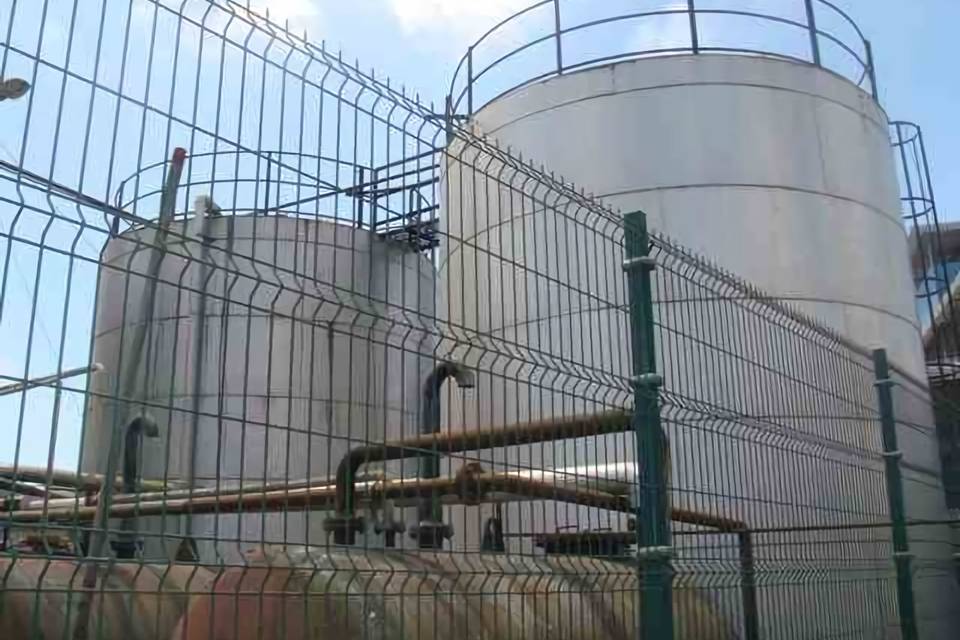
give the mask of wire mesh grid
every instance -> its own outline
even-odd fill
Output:
[[[898,636],[902,624],[875,365],[864,352],[668,239],[640,230],[564,180],[483,138],[388,83],[233,2],[139,0],[129,3],[5,3],[0,76],[25,78],[32,90],[1,107],[0,214],[2,244],[0,402],[7,418],[0,447],[4,542],[0,562],[0,626],[6,637],[53,638],[589,637],[768,638]],[[929,570],[927,616],[941,618],[952,591],[941,523],[933,529],[919,570]],[[894,401],[919,448],[935,442],[923,387],[903,378]],[[905,480],[942,492],[936,472],[906,468]],[[913,518],[936,512],[920,504]]]

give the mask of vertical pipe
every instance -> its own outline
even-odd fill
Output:
[[[868,40],[864,40],[869,75],[871,83],[871,92],[875,101],[879,102],[879,97],[876,76],[875,61],[872,48],[872,43]]]
[[[467,87],[468,115],[473,116],[473,46],[470,46],[467,55],[467,66],[468,82]]]
[[[123,445],[122,485],[124,493],[133,494],[140,491],[141,480],[140,461],[142,454],[142,441],[144,437],[155,438],[159,436],[159,430],[155,421],[149,416],[144,414],[135,418],[127,425]],[[126,518],[120,523],[121,532],[113,545],[118,559],[134,559],[140,546],[137,536],[137,520],[136,515],[132,518]]]
[[[376,232],[378,224],[377,216],[378,212],[377,202],[379,197],[378,191],[379,175],[378,169],[372,167],[370,171],[370,194],[371,198],[369,210],[369,224],[371,231]],[[385,182],[386,188],[389,188],[390,179],[389,174],[391,170],[386,167],[387,177]]]
[[[187,153],[185,148],[177,147],[174,151],[170,163],[170,167],[165,179],[163,191],[162,191],[158,218],[160,228],[172,221],[175,215],[177,190],[180,182]]]
[[[669,640],[673,639],[672,575],[670,529],[670,509],[668,503],[666,465],[666,442],[661,426],[659,410],[659,389],[663,380],[656,372],[651,274],[656,262],[649,254],[650,241],[644,212],[638,211],[624,216],[625,259],[623,265],[627,276],[634,398],[634,411],[632,421],[639,465],[639,483],[635,507],[640,585],[646,590],[641,596],[639,636],[645,640]]]
[[[453,96],[448,94],[445,101],[445,130],[447,146],[451,144],[453,140]],[[473,84],[471,79],[467,89]]]
[[[268,215],[270,203],[271,173],[272,175],[271,156],[271,152],[266,152],[266,174],[264,200],[263,213],[264,216]]]
[[[748,531],[741,531],[737,533],[741,576],[741,595],[743,611],[744,631],[744,640],[759,640],[759,617],[755,578],[752,534]]]
[[[448,377],[454,377],[460,388],[472,388],[475,384],[473,373],[462,365],[448,360],[438,364],[427,377],[423,385],[422,396],[423,400],[420,429],[421,434],[436,434],[441,432],[441,391],[443,384]],[[423,549],[441,549],[444,539],[453,534],[450,528],[442,522],[442,507],[439,500],[439,495],[434,491],[418,504],[418,522],[411,530],[413,535],[417,538],[419,547]],[[439,455],[435,450],[431,453],[419,455],[419,470],[418,477],[428,479],[439,478]]]
[[[693,54],[699,54],[700,50],[698,27],[697,23],[696,14],[695,0],[687,0],[687,4],[689,21],[691,38],[691,46]]]
[[[356,225],[358,229],[363,229],[363,200],[364,192],[365,172],[364,167],[358,165],[358,180],[355,191],[354,196],[356,203]]]
[[[161,195],[158,223],[152,243],[146,272],[143,277],[144,285],[139,320],[142,324],[135,328],[129,351],[130,357],[124,361],[121,349],[122,369],[117,375],[117,393],[113,402],[109,420],[110,436],[106,467],[104,473],[105,481],[102,488],[87,556],[91,558],[100,558],[107,543],[109,528],[109,513],[114,481],[119,463],[123,414],[129,413],[130,402],[142,401],[147,389],[139,388],[143,348],[154,319],[160,274],[166,250],[166,243],[170,225],[175,216],[177,192],[187,155],[185,148],[177,147],[174,151]],[[75,638],[85,638],[87,633],[91,592],[97,583],[98,571],[97,564],[92,562],[86,567],[83,579],[84,592],[79,604]]]
[[[808,28],[810,39],[813,62],[816,66],[821,66],[821,60],[817,27],[813,0],[805,0]]]
[[[554,0],[555,33],[556,57],[557,71],[558,75],[563,73],[562,47],[561,34],[562,29],[561,25],[560,4],[560,0]]]
[[[893,382],[890,377],[886,349],[878,349],[873,352],[875,380],[883,441],[889,511],[892,524],[892,534],[897,586],[898,605],[901,633],[903,640],[917,640],[917,631],[911,570],[912,556],[909,547],[905,517],[904,501],[900,463],[902,452],[898,450],[895,418],[892,395]]]
[[[188,236],[193,236],[194,241],[199,245],[199,260],[193,264],[197,271],[196,280],[196,313],[191,316],[191,333],[190,338],[191,366],[190,370],[192,395],[189,413],[189,430],[187,435],[189,443],[189,456],[187,474],[187,486],[195,489],[197,482],[196,472],[199,460],[199,444],[200,418],[203,408],[203,399],[204,355],[207,351],[206,334],[206,311],[208,282],[210,278],[210,244],[207,239],[210,231],[210,222],[208,213],[213,213],[213,201],[207,196],[198,196],[194,204],[193,223],[186,227]],[[192,515],[186,514],[186,531],[192,534]]]

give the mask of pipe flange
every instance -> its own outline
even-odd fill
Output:
[[[455,477],[458,495],[465,505],[479,505],[484,495],[481,479],[484,473],[483,467],[477,462],[470,462],[462,466],[458,471]]]
[[[443,549],[443,541],[453,537],[453,530],[451,526],[443,522],[429,521],[421,521],[410,528],[409,534],[411,538],[418,541],[418,544],[421,549]]]
[[[365,524],[364,518],[359,516],[332,516],[324,520],[324,528],[327,533],[333,533],[335,544],[351,545],[355,543],[357,533],[363,531]]]
[[[142,550],[142,542],[129,536],[123,536],[115,540],[110,543],[115,555],[119,559],[132,559],[137,557]]]

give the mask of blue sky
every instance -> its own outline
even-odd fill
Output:
[[[955,161],[960,149],[960,74],[956,69],[956,25],[960,23],[960,3],[955,0],[833,0],[836,5],[851,15],[873,44],[879,76],[880,98],[891,119],[916,121],[924,130],[941,217],[960,220],[960,165]],[[259,0],[258,5],[271,7],[271,15],[286,20],[299,29],[307,29],[313,39],[325,39],[335,47],[342,47],[351,60],[355,57],[425,96],[441,101],[465,46],[498,20],[530,4],[532,0],[356,0],[344,3],[338,0]],[[799,0],[738,0],[737,5],[802,19]],[[631,7],[658,5],[656,1],[591,0],[608,6]],[[642,34],[649,41],[662,39],[671,26],[661,22]],[[700,0],[700,6],[731,6],[731,1]],[[518,42],[525,38],[521,28],[508,35]],[[660,2],[660,6],[672,6],[677,2]],[[793,37],[783,32],[784,41]],[[767,37],[778,38],[777,31]]]
[[[268,7],[272,19],[344,53],[348,60],[359,59],[363,69],[372,69],[441,108],[454,70],[466,47],[498,20],[532,3],[527,0],[249,0],[252,8],[263,13]],[[0,157],[17,162],[101,198],[115,190],[119,178],[166,156],[169,149],[191,133],[153,117],[143,117],[127,105],[115,109],[103,94],[90,101],[81,82],[62,83],[61,75],[44,68],[37,77],[36,101],[0,102]],[[960,17],[960,2],[951,0],[833,0],[851,15],[874,44],[881,100],[892,119],[913,120],[924,127],[942,219],[960,219],[960,170],[954,158],[960,148],[960,76],[954,68],[953,42]],[[92,263],[68,263],[64,257],[45,251],[42,266],[34,249],[22,245],[13,250],[0,326],[5,343],[0,351],[0,374],[23,377],[28,350],[33,356],[28,370],[31,377],[86,364],[96,269]],[[212,109],[218,82],[205,68],[199,102],[193,95],[192,77],[199,40],[184,39],[180,70],[190,87],[172,96],[168,69],[172,63],[172,14],[158,11],[160,25],[148,102],[164,110],[170,100],[174,112],[189,121],[192,109],[203,126],[237,132],[252,149],[303,148],[295,129],[265,131],[258,123],[299,119],[293,112],[276,119],[279,107],[270,103],[283,81],[265,74],[267,104],[258,91],[239,96],[237,77],[226,76],[224,104],[242,104],[242,109]],[[38,48],[40,7],[48,6],[47,28],[43,31],[42,56],[55,61],[66,57],[66,25],[74,0],[18,0],[16,20],[10,21],[11,0],[0,0],[0,29],[13,24],[11,43],[27,53]],[[636,47],[686,45],[685,18],[674,16],[614,27],[569,44],[570,52],[596,55]],[[18,395],[0,398],[0,413],[19,416],[0,427],[0,441],[14,442],[15,424],[29,425],[29,437],[22,445],[28,464],[45,464],[53,407],[48,390],[34,390],[22,413]],[[110,33],[122,33],[130,9],[131,39],[123,91],[136,96],[146,91],[145,78],[130,70],[145,63],[153,6],[141,0],[103,0]],[[804,56],[808,45],[803,32],[763,27],[744,21],[710,25],[705,19],[704,32],[718,44],[743,44]],[[61,433],[56,456],[58,466],[74,467],[83,396],[69,393],[60,407]],[[601,7],[608,14],[655,7],[676,7],[676,0],[563,0],[567,20],[583,19]],[[478,50],[478,61],[542,34],[552,15],[542,12],[506,30],[484,51]],[[736,0],[738,6],[804,20],[802,0]],[[106,85],[120,82],[119,37],[105,43],[97,80]],[[96,37],[76,37],[70,67],[82,75],[92,73]],[[530,66],[552,59],[549,48],[498,72],[497,81],[528,77]],[[34,69],[29,55],[6,55],[7,74],[30,77]],[[73,251],[93,257],[105,238],[90,230]],[[16,236],[39,239],[43,217],[19,220]],[[97,10],[80,13],[77,33],[96,36]],[[73,229],[53,229],[46,242],[65,247],[73,237]],[[697,0],[700,7],[729,6],[734,0]],[[73,272],[72,293],[67,302],[65,271]],[[0,185],[0,197],[13,198],[9,181]],[[101,7],[101,0],[78,0],[84,8]],[[211,141],[198,136],[192,148],[210,147]],[[824,55],[840,66],[846,62],[833,51]],[[31,313],[36,319],[31,341],[26,334]],[[0,221],[7,232],[10,219],[2,212]],[[66,109],[58,109],[56,96],[62,96]],[[29,305],[34,296],[39,300],[34,312]],[[0,461],[12,457],[0,448]],[[68,114],[58,125],[57,114]],[[109,159],[102,150],[115,150]]]

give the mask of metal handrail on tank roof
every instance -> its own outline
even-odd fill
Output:
[[[573,24],[563,24],[564,9],[584,0],[540,0],[503,19],[480,36],[467,50],[455,69],[449,91],[447,108],[451,116],[472,116],[479,108],[521,87],[569,72],[625,60],[676,54],[746,54],[812,64],[837,74],[870,92],[874,99],[878,99],[875,68],[871,45],[860,28],[848,14],[828,0],[795,0],[797,10],[805,14],[804,22],[787,14],[761,13],[744,7],[741,0],[728,0],[727,7],[698,8],[696,0],[675,3],[668,7],[603,16]],[[633,49],[600,56],[573,57],[570,47],[565,45],[565,36],[584,33],[615,23],[649,20],[672,16],[686,16],[689,39],[684,45]],[[747,18],[800,30],[808,34],[810,52],[804,57],[773,46],[764,48],[729,46],[712,46],[704,42],[699,16]],[[538,57],[529,73],[524,73],[520,82],[493,95],[486,95],[477,86],[477,81],[502,68],[520,54],[550,41],[556,42],[550,56]],[[543,34],[525,40],[519,46],[489,55],[492,60],[479,70],[475,68],[477,50],[534,15],[542,20]],[[822,47],[826,43],[836,48],[857,64],[855,73],[845,73],[832,60],[824,61]],[[818,26],[818,16],[830,19],[852,29],[852,35],[841,37]],[[593,3],[590,8],[599,13],[603,11],[604,3]]]
[[[228,197],[220,203],[224,215],[284,216],[333,222],[386,232],[414,223],[424,223],[435,218],[439,209],[431,190],[439,181],[439,148],[429,149],[381,164],[302,152],[271,150],[250,151],[235,149],[190,153],[185,156],[184,176],[178,183],[179,191],[188,194],[177,199],[189,205],[191,193],[216,195],[217,191],[227,191]],[[145,165],[119,182],[113,197],[115,207],[150,220],[155,214],[155,201],[163,196],[162,178],[170,170],[171,160],[167,159]],[[173,219],[181,220],[189,218],[193,212],[175,209]],[[325,179],[322,171],[311,172],[310,167],[325,167],[330,179]],[[201,170],[190,168],[193,161],[203,162]],[[280,197],[282,190],[295,196]],[[313,205],[314,211],[305,210],[304,205]],[[322,204],[329,213],[320,213]]]

